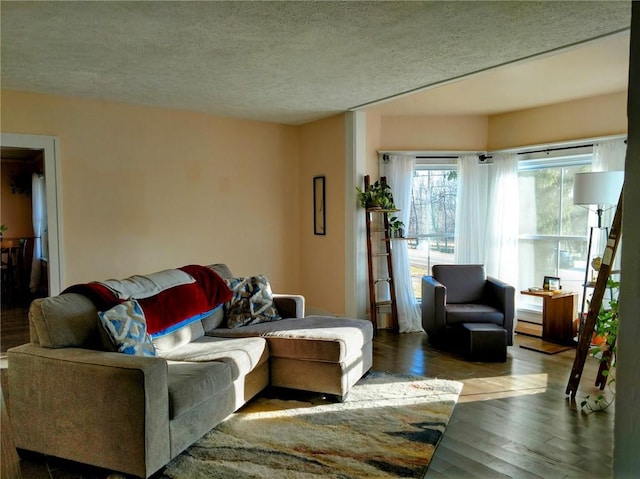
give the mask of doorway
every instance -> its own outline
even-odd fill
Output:
[[[28,304],[36,297],[59,295],[63,282],[62,271],[59,179],[58,138],[45,136],[1,133],[2,171],[2,224],[8,227],[3,233],[3,291],[1,317],[1,354],[5,353],[6,349],[29,341],[28,326]],[[42,193],[44,206],[42,213],[44,229],[37,228],[33,221],[32,194],[32,173],[38,173],[41,178],[38,192]],[[35,248],[40,253],[34,263],[33,258]],[[31,273],[37,266],[41,275]],[[16,266],[19,262],[23,266],[19,270]],[[9,252],[12,256],[9,263]]]

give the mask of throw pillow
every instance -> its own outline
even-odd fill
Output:
[[[273,303],[273,296],[268,279],[262,275],[243,278],[224,279],[232,294],[232,298],[224,304],[225,314],[228,328],[233,328],[277,320],[282,319]]]
[[[140,306],[136,300],[130,299],[104,312],[98,312],[99,317],[104,328],[118,352],[131,355],[156,357],[156,352],[151,339],[147,332],[145,316]]]

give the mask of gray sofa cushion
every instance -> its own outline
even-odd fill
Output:
[[[151,339],[158,355],[162,356],[188,343],[204,336],[205,331],[204,331],[202,321],[194,321],[169,334]]]
[[[201,322],[204,332],[220,327],[223,323],[225,318],[224,313],[224,308],[220,307],[213,311],[212,314],[201,320]]]
[[[207,362],[193,363],[168,361],[168,390],[170,419],[176,418],[197,406],[223,393],[232,387],[231,368],[223,362]]]
[[[205,336],[171,351],[160,356],[166,359],[173,361],[198,362],[223,362],[230,365],[233,381],[242,375],[246,375],[256,367],[266,361],[269,355],[269,349],[265,339],[255,337],[241,338],[218,338]]]
[[[76,347],[86,347],[90,349],[104,349],[100,336],[100,325],[97,310],[92,302],[87,298],[78,294],[70,293],[53,297],[37,299],[32,302],[29,311],[30,330],[32,335],[35,331],[36,337],[32,337],[31,341],[44,347],[51,348]]]
[[[320,316],[308,316],[304,318],[287,319],[231,329],[221,328],[208,332],[206,335],[224,337],[259,336],[268,339],[271,357],[291,358],[314,361],[341,362],[354,351],[360,351],[364,345],[372,341],[373,335],[373,329],[370,322],[365,320]]]
[[[148,298],[158,294],[161,292],[176,286],[195,283],[195,279],[187,273],[179,269],[168,269],[159,272],[143,275],[135,275],[121,280],[111,279],[101,282],[117,294],[120,299],[127,299],[131,297],[138,299]]]
[[[219,264],[215,264],[207,265],[207,267],[211,269],[217,273],[221,278],[226,279],[230,279],[234,278],[234,275],[226,264],[218,263]]]
[[[483,296],[486,280],[486,273],[483,265],[434,265],[432,269],[434,278],[446,287],[446,303],[471,303],[478,302]]]

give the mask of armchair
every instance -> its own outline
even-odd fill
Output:
[[[484,265],[433,265],[433,276],[422,276],[422,325],[434,345],[448,346],[456,343],[464,333],[463,325],[476,323],[485,324],[494,324],[506,330],[507,345],[513,345],[513,335],[515,288],[494,278],[486,276]]]

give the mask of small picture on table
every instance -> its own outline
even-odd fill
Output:
[[[544,276],[543,287],[544,291],[556,291],[560,290],[560,278],[556,277],[548,276]]]

